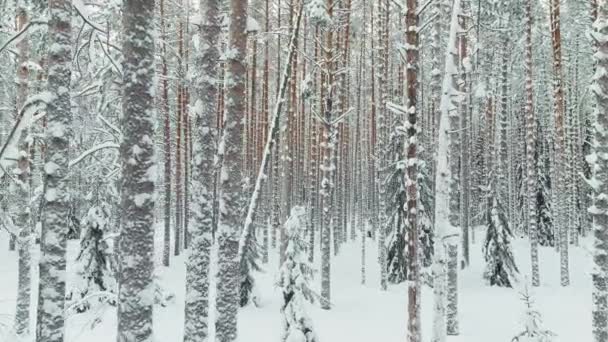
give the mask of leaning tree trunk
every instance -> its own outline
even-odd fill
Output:
[[[226,83],[226,95],[224,121],[224,135],[221,142],[224,149],[219,188],[220,198],[218,229],[218,239],[219,249],[217,295],[216,337],[219,342],[231,342],[237,339],[237,313],[239,305],[239,263],[238,259],[239,233],[243,223],[243,212],[244,202],[241,194],[242,190],[242,136],[245,111],[246,87],[246,76],[247,72],[245,67],[247,38],[246,34],[247,10],[247,1],[231,0],[231,7],[228,50],[233,52],[227,56]]]
[[[216,153],[217,132],[216,128],[217,84],[220,52],[218,46],[221,31],[220,16],[220,0],[200,0],[200,7],[203,17],[203,25],[199,31],[200,45],[202,49],[196,59],[197,70],[201,73],[197,79],[201,81],[196,86],[197,99],[194,106],[195,120],[193,149],[192,182],[193,195],[192,208],[191,241],[192,245],[188,257],[186,279],[185,322],[184,337],[184,342],[206,341],[208,337],[209,301],[209,274],[213,224],[214,182],[215,176],[214,160]]]
[[[119,239],[118,342],[150,342],[154,339],[152,332],[154,248],[154,225],[155,190],[153,172],[156,167],[154,152],[154,127],[156,120],[154,109],[154,77],[155,69],[154,18],[155,0],[125,0],[123,6],[123,111],[122,126],[123,140],[120,147],[122,175],[121,204],[123,213],[122,228]]]
[[[49,40],[48,71],[48,91],[52,100],[47,104],[48,129],[46,134],[45,179],[45,208],[43,216],[43,230],[41,240],[39,295],[38,315],[36,340],[40,342],[63,342],[65,326],[64,316],[66,273],[66,255],[67,235],[66,224],[68,220],[70,203],[68,169],[70,146],[72,135],[72,120],[70,91],[72,46],[71,16],[72,5],[70,0],[57,0],[49,2],[49,11],[50,17],[48,30]]]

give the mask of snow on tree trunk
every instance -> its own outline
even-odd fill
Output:
[[[169,93],[167,62],[166,43],[167,39],[165,25],[165,11],[164,0],[160,0],[161,50],[162,78],[161,109],[164,119],[163,136],[164,134],[164,225],[163,248],[163,265],[167,267],[170,265],[170,258],[171,248],[170,244],[171,238],[171,147],[171,136],[168,91]]]
[[[388,132],[387,106],[389,95],[388,81],[389,69],[389,20],[390,16],[389,11],[389,0],[379,0],[378,17],[378,25],[380,26],[379,43],[379,80],[380,106],[378,118],[378,141],[376,153],[376,163],[378,198],[378,224],[376,228],[378,231],[378,254],[380,269],[380,287],[383,291],[387,289],[387,282],[388,278],[387,265],[386,231],[388,224],[388,218],[386,212],[386,189],[384,168],[386,164]]]
[[[525,81],[526,97],[525,111],[526,119],[526,140],[527,184],[528,230],[531,248],[532,285],[536,287],[540,285],[538,247],[538,234],[537,223],[538,219],[537,204],[537,193],[538,189],[537,170],[537,166],[535,162],[536,150],[536,122],[533,105],[534,99],[532,45],[533,13],[532,14],[533,0],[526,0],[525,6],[526,16],[526,23],[525,29],[526,33],[525,42],[525,65],[526,77]]]
[[[592,328],[595,342],[603,342],[608,340],[608,215],[608,160],[606,156],[608,152],[608,0],[598,0],[597,18],[593,26],[594,30],[593,34],[596,50],[595,54],[596,68],[594,80],[591,88],[595,96],[597,107],[595,113],[595,129],[592,154],[587,156],[587,160],[592,168],[594,175],[591,182],[594,192],[594,204],[588,209],[594,220],[594,251],[593,255],[594,267],[592,274],[593,289],[592,294]]]
[[[230,0],[230,10],[229,39],[226,53],[227,65],[225,81],[226,93],[225,97],[224,132],[220,142],[219,149],[224,158],[220,169],[218,237],[219,252],[217,294],[216,339],[220,342],[231,342],[237,339],[237,315],[239,304],[239,262],[238,258],[239,240],[239,231],[243,225],[244,205],[242,195],[243,190],[242,181],[242,135],[245,112],[246,84],[246,69],[245,64],[247,49],[246,23],[247,19],[247,2],[236,0]]]
[[[196,91],[197,98],[193,110],[195,116],[193,142],[192,182],[193,200],[191,204],[191,246],[188,253],[188,260],[186,266],[186,288],[184,342],[206,341],[208,337],[209,313],[210,254],[212,242],[214,195],[214,184],[215,174],[214,160],[217,150],[216,142],[217,136],[216,128],[217,82],[219,67],[219,41],[221,28],[220,23],[220,2],[216,0],[200,0],[200,7],[203,18],[199,34],[201,50],[196,57],[196,70],[200,73],[197,78]]]
[[[153,274],[154,264],[154,222],[156,163],[154,152],[154,127],[156,120],[154,108],[154,81],[155,69],[154,65],[155,47],[154,18],[155,0],[125,0],[123,4],[123,114],[121,122],[123,137],[120,148],[122,176],[121,196],[122,218],[119,242],[119,271],[118,342],[151,342],[153,338],[152,316],[154,296]]]
[[[458,198],[457,187],[454,183],[453,164],[450,160],[457,157],[447,151],[458,151],[453,146],[457,131],[453,128],[458,121],[456,112],[458,105],[457,99],[458,95],[455,85],[458,72],[456,68],[457,54],[457,35],[459,31],[458,16],[461,10],[460,0],[455,0],[453,5],[449,35],[447,42],[440,111],[435,182],[436,186],[435,209],[435,225],[436,235],[435,252],[433,264],[434,282],[434,323],[432,342],[445,342],[447,333],[446,314],[446,290],[456,291],[455,287],[447,288],[446,267],[447,260],[446,256],[445,245],[451,246],[457,244],[459,232],[456,227],[458,217],[457,212],[458,208],[454,205]],[[455,315],[450,318],[455,319]],[[452,320],[453,325],[456,320]]]
[[[407,79],[406,104],[407,115],[405,124],[407,136],[405,146],[406,165],[405,180],[407,204],[406,203],[408,237],[407,241],[408,263],[408,342],[421,342],[421,317],[420,313],[421,303],[421,279],[419,255],[419,228],[417,215],[418,201],[418,165],[417,161],[418,155],[418,133],[419,125],[417,121],[420,112],[417,99],[418,91],[419,52],[418,47],[418,19],[417,11],[418,5],[418,0],[407,0],[406,25],[406,59],[407,63],[406,74]]]
[[[49,3],[49,20],[48,91],[51,98],[47,105],[48,128],[46,133],[45,178],[45,206],[43,216],[43,228],[41,244],[38,309],[42,311],[38,315],[36,338],[38,342],[63,342],[65,326],[64,315],[66,276],[66,256],[67,232],[65,228],[69,218],[70,202],[68,168],[70,149],[70,142],[72,138],[72,119],[70,89],[72,58],[72,37],[71,25],[72,5],[70,0],[57,0]]]
[[[336,138],[335,126],[331,121],[335,119],[334,116],[335,74],[333,56],[333,27],[325,27],[327,31],[323,47],[324,53],[324,74],[322,77],[322,85],[323,95],[321,99],[324,105],[324,118],[321,126],[323,129],[323,139],[322,144],[323,150],[322,157],[323,163],[320,169],[322,174],[322,178],[320,186],[320,193],[323,205],[322,211],[321,244],[321,297],[322,295],[321,307],[326,310],[330,310],[331,304],[331,230],[336,228],[332,219],[334,215],[333,210],[333,196],[335,168]],[[327,0],[328,13],[325,13],[325,8],[321,8],[323,14],[328,16],[330,21],[333,16],[333,0]],[[315,14],[315,18],[321,15]]]
[[[564,119],[565,121],[563,78],[562,62],[561,39],[560,16],[560,0],[550,0],[550,15],[553,53],[554,81],[555,115],[555,173],[553,189],[557,192],[556,197],[556,202],[553,207],[556,216],[555,225],[558,232],[559,240],[560,266],[560,282],[562,286],[569,286],[568,229],[566,224],[568,219],[566,203],[566,198],[571,195],[566,191],[567,187],[565,180],[565,173],[566,151]]]
[[[11,236],[11,244],[13,248],[18,245],[18,290],[15,315],[15,332],[17,336],[25,336],[29,335],[30,315],[31,269],[31,244],[32,226],[30,202],[31,193],[30,186],[31,174],[30,141],[26,130],[19,140],[19,154],[15,171],[17,178],[17,183],[11,186],[15,193],[13,207],[15,212],[12,216],[17,229]],[[18,110],[22,108],[28,95],[28,80],[29,72],[28,67],[30,47],[29,40],[25,38],[18,42],[17,47],[19,54],[17,68],[17,87],[16,106]],[[22,30],[27,23],[28,17],[26,8],[20,6],[17,10],[16,22],[18,30]]]

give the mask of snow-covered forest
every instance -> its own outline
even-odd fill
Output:
[[[608,0],[0,0],[0,342],[247,342],[495,342],[608,342]]]

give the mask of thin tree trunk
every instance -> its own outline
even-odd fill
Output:
[[[537,218],[537,194],[538,188],[535,157],[536,155],[536,122],[533,105],[534,101],[532,41],[533,19],[533,0],[527,0],[525,5],[526,15],[526,43],[525,47],[526,51],[525,56],[526,77],[525,81],[526,95],[525,113],[526,115],[526,147],[527,169],[527,184],[528,228],[528,232],[530,240],[531,250],[532,285],[536,287],[540,286],[538,246]]]
[[[405,151],[407,166],[405,177],[405,182],[407,197],[407,224],[409,231],[407,244],[408,246],[408,342],[421,342],[421,318],[420,314],[421,300],[421,287],[419,253],[419,232],[417,216],[418,200],[418,188],[417,184],[418,174],[417,160],[418,156],[417,150],[418,126],[417,120],[419,113],[417,98],[418,92],[418,65],[419,61],[418,40],[418,16],[417,12],[418,6],[417,0],[408,0],[406,16],[406,70],[407,88],[406,93],[407,125]]]

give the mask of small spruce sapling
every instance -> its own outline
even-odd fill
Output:
[[[512,342],[552,342],[555,335],[552,331],[543,328],[541,313],[535,309],[533,299],[529,289],[529,286],[526,284],[523,290],[520,292],[521,298],[526,307],[525,314],[525,325],[524,330],[517,335],[512,340]]]
[[[305,230],[306,213],[304,207],[296,206],[291,209],[291,214],[285,224],[285,231],[287,239],[287,245],[285,253],[285,260],[280,269],[278,284],[282,291],[284,303],[281,310],[283,314],[284,332],[282,342],[318,342],[317,338],[313,328],[311,320],[305,312],[305,301],[313,303],[320,297],[312,289],[310,285],[314,271],[311,264],[307,260],[307,255],[306,251],[307,245]]]
[[[518,271],[512,251],[510,241],[512,237],[505,214],[505,210],[491,187],[490,187],[488,207],[486,212],[488,225],[487,230],[486,239],[484,243],[484,255],[486,262],[486,267],[484,273],[484,277],[490,286],[512,287]]]
[[[91,306],[91,298],[95,297],[101,302],[106,302],[112,305],[116,304],[114,294],[116,291],[117,286],[115,278],[115,267],[112,254],[113,249],[105,235],[109,232],[108,222],[109,224],[110,212],[108,207],[104,202],[100,205],[91,207],[84,221],[85,229],[81,241],[81,249],[76,259],[77,273],[79,280],[68,295],[67,299],[73,303],[70,305],[78,314],[87,311]]]

